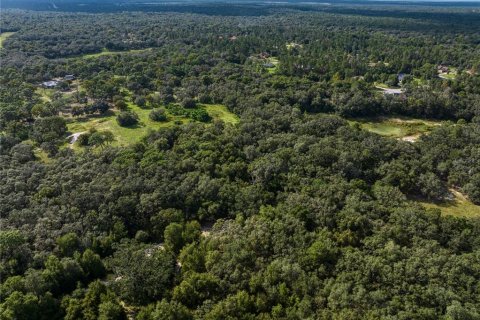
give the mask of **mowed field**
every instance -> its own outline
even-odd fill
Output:
[[[129,127],[123,127],[118,124],[116,120],[117,111],[113,111],[109,110],[106,115],[97,115],[81,118],[70,118],[67,126],[68,130],[71,134],[89,131],[90,129],[94,129],[98,131],[110,131],[114,134],[115,138],[113,145],[127,145],[137,142],[150,131],[170,127],[177,124],[187,123],[194,120],[183,116],[175,116],[167,112],[168,121],[162,122],[155,122],[150,119],[149,115],[152,109],[143,109],[128,101],[129,109],[135,112],[139,117],[139,124]],[[198,108],[204,108],[213,119],[218,119],[222,120],[226,123],[235,124],[239,121],[238,117],[232,113],[223,105],[216,105],[200,104]]]

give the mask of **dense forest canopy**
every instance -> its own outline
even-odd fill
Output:
[[[39,0],[35,7],[1,10],[0,41],[0,319],[465,319],[480,319],[480,15],[475,6],[439,6],[340,4],[335,5],[242,3],[234,4],[170,3],[160,7],[127,1],[115,10],[111,2],[82,1],[84,10],[74,1],[55,1],[55,7]]]

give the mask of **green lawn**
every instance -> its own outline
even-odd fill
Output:
[[[459,192],[454,190],[450,190],[455,198],[452,200],[439,203],[428,202],[424,201],[419,201],[423,206],[427,208],[431,208],[440,209],[443,215],[448,215],[460,217],[468,217],[466,218],[480,217],[480,206],[474,204],[470,201],[463,195]]]
[[[177,116],[170,114],[167,110],[168,121],[164,122],[157,122],[150,120],[149,115],[152,109],[143,109],[128,101],[129,108],[139,115],[139,124],[132,127],[123,127],[119,126],[116,120],[117,111],[109,111],[107,115],[99,116],[92,116],[79,119],[72,118],[67,126],[69,132],[74,133],[87,131],[93,127],[98,131],[103,131],[107,130],[112,132],[116,139],[113,145],[126,145],[134,143],[138,141],[147,134],[149,130],[157,130],[161,128],[171,127],[177,122],[186,123],[194,120],[181,116]],[[226,107],[221,105],[210,105],[206,104],[199,106],[206,109],[212,118],[219,119],[232,124],[238,123],[238,117],[228,111]]]
[[[417,119],[405,118],[390,118],[381,117],[377,118],[350,119],[349,123],[359,123],[361,127],[365,130],[384,136],[396,138],[401,138],[419,135],[430,132],[435,126],[441,125],[441,122]]]
[[[16,33],[14,32],[5,32],[0,34],[0,48],[3,48],[3,44],[6,39]]]
[[[226,106],[217,104],[202,104],[201,106],[205,108],[208,113],[212,118],[217,119],[223,120],[226,123],[236,124],[240,121],[239,120],[238,116],[232,113],[228,110]]]

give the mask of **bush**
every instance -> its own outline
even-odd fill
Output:
[[[156,121],[159,122],[163,121],[167,121],[167,117],[165,113],[165,110],[161,109],[155,109],[150,112],[149,117],[152,121]]]
[[[190,115],[192,119],[202,122],[209,122],[211,119],[210,115],[208,114],[206,110],[202,109],[198,109],[193,111],[192,111]]]
[[[211,97],[207,94],[201,94],[199,97],[199,102],[202,103],[206,104],[210,104],[212,101]]]
[[[181,105],[185,108],[191,109],[196,107],[196,101],[194,99],[190,98],[186,98],[182,101]]]
[[[79,135],[76,141],[77,145],[82,146],[88,146],[90,135],[89,133],[84,133],[80,135]]]
[[[137,106],[142,107],[142,108],[146,106],[146,101],[145,97],[141,96],[137,96],[134,101],[134,102]]]
[[[119,100],[115,102],[115,105],[118,110],[122,111],[126,111],[127,109],[127,103],[123,100]]]
[[[101,114],[103,114],[108,111],[109,107],[108,103],[105,101],[98,101],[96,102],[88,108],[90,112],[87,113],[93,113],[97,112]]]
[[[121,126],[127,127],[128,126],[132,126],[138,123],[139,119],[138,115],[135,112],[131,111],[124,111],[118,114],[116,119],[118,124]]]

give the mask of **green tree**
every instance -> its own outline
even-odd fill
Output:
[[[123,111],[118,114],[116,119],[118,124],[125,127],[132,126],[136,125],[139,121],[139,117],[138,116],[135,112],[131,111]]]
[[[80,250],[80,241],[78,237],[75,233],[68,233],[56,239],[57,246],[59,251],[62,256],[73,256],[74,252],[78,250]]]

